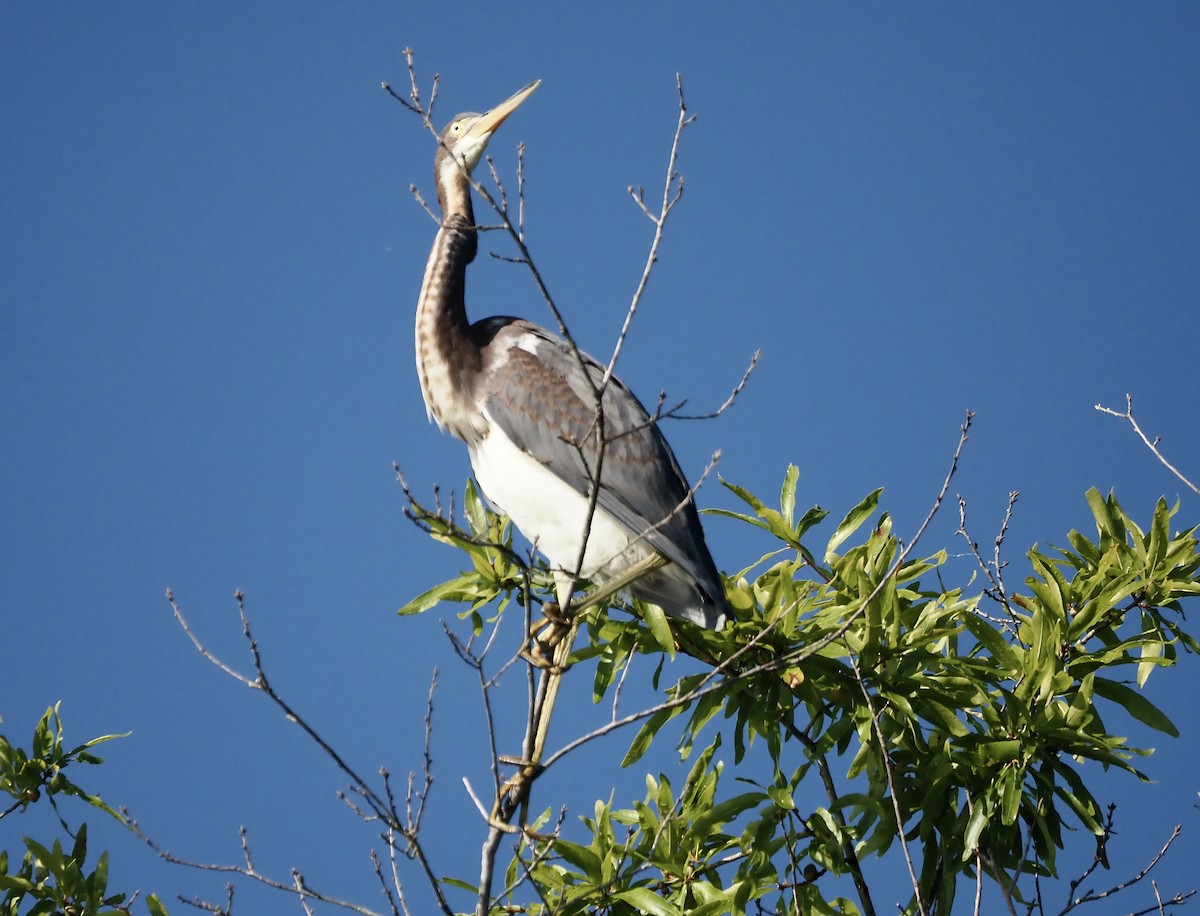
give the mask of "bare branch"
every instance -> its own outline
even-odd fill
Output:
[[[676,74],[679,110],[676,127],[669,155],[660,208],[657,216],[652,215],[644,203],[643,194],[635,195],[635,200],[647,216],[654,223],[655,229],[642,273],[634,292],[603,377],[598,387],[600,391],[604,390],[612,377],[621,352],[658,256],[668,216],[681,197],[683,190],[683,180],[677,171],[680,142],[684,129],[695,120],[695,116],[688,116],[683,91],[681,76]]]
[[[397,897],[383,876],[382,865],[379,855],[375,850],[371,850],[370,857],[375,875],[380,885],[381,891],[388,903],[392,916],[400,916],[401,910],[402,906],[407,915],[407,908],[402,894],[399,895],[399,908]],[[393,857],[393,873],[395,874],[394,867],[395,863]]]
[[[1007,564],[1001,560],[1001,549],[1011,520],[1013,508],[1019,496],[1018,490],[1010,492],[1005,515],[994,543],[994,559],[989,563],[983,559],[977,543],[971,536],[967,528],[966,513],[967,502],[960,494],[958,500],[960,524],[956,533],[966,541],[972,555],[991,586],[984,589],[984,593],[1003,606],[1008,616],[1007,620],[986,617],[987,619],[998,624],[1014,635],[1018,618],[1010,603],[1002,576],[1003,569]]]
[[[213,655],[200,641],[185,619],[170,590],[167,597],[176,619],[200,654],[230,677],[250,688],[263,692],[280,710],[286,719],[301,728],[352,782],[364,791],[364,796],[381,815],[384,811],[383,803],[370,790],[368,785],[346,762],[326,740],[273,689],[266,674],[257,642],[252,635],[249,620],[245,610],[243,593],[239,590],[235,595],[244,636],[251,654],[255,673],[253,678],[240,673]]]
[[[855,656],[849,652],[847,656],[859,687],[866,702],[871,719],[873,732],[876,739],[884,766],[896,825],[896,834],[899,839],[903,856],[908,871],[916,905],[921,916],[927,916],[928,911],[922,896],[922,891],[908,846],[904,816],[900,806],[899,791],[895,776],[895,770],[891,757],[887,739],[883,732],[873,698],[863,677]]]
[[[432,220],[440,225],[440,219],[426,201],[418,188],[415,184],[410,184],[409,189],[415,200]]]
[[[1152,440],[1143,431],[1133,415],[1131,394],[1126,393],[1126,410],[1122,412],[1098,404],[1094,405],[1096,410],[1127,421],[1146,446],[1155,456],[1175,477],[1196,494],[1200,496],[1200,488],[1168,461],[1158,448],[1160,438],[1156,437]]]
[[[169,589],[167,597],[176,619],[200,654],[230,677],[251,688],[262,692],[283,714],[286,719],[301,728],[308,736],[350,781],[352,791],[366,802],[369,812],[360,814],[380,819],[405,838],[408,854],[418,862],[430,883],[442,912],[447,916],[454,915],[443,895],[438,877],[427,860],[413,824],[403,824],[395,807],[385,773],[385,801],[301,715],[274,690],[266,674],[257,642],[253,637],[240,590],[235,594],[245,639],[251,654],[255,677],[244,675],[218,659],[204,646],[188,624],[172,593]],[[247,866],[203,866],[159,852],[165,859],[210,870],[229,871],[300,894],[349,908],[355,905],[321,897],[300,882],[299,886],[267,879],[255,871],[250,860],[248,844],[243,842]],[[158,853],[160,849],[140,832],[140,836]],[[371,913],[365,908],[357,912]],[[427,786],[432,780],[427,774]]]
[[[121,809],[121,816],[127,827],[164,861],[203,871],[238,875],[252,880],[271,888],[295,895],[302,899],[308,898],[364,916],[382,916],[375,911],[357,904],[321,893],[306,885],[299,872],[292,870],[292,880],[288,882],[277,880],[259,871],[254,864],[249,845],[248,834],[244,827],[239,829],[244,865],[229,865],[199,862],[176,856],[158,845],[142,831],[137,822],[130,817],[125,809]],[[211,908],[196,901],[195,905],[204,908]],[[230,906],[232,902],[232,888],[230,888]]]
[[[704,414],[690,415],[681,414],[678,407],[665,412],[656,412],[654,419],[667,418],[685,420],[704,420],[715,419],[727,411],[745,388],[761,357],[761,350],[756,350],[752,355],[749,363],[742,377],[722,404],[714,410]],[[660,395],[660,408],[663,399]]]
[[[1096,867],[1097,862],[1093,862],[1080,878],[1071,882],[1070,897],[1066,905],[1058,912],[1060,916],[1083,904],[1094,902],[1110,897],[1142,881],[1166,854],[1181,832],[1181,825],[1177,824],[1161,849],[1153,857],[1150,862],[1133,877],[1099,893],[1090,891],[1078,897],[1073,896],[1079,886]],[[1142,914],[1151,913],[1165,905],[1177,905],[1193,895],[1197,892],[1193,890],[1185,894],[1178,893],[1169,901],[1162,901],[1159,906],[1142,911]],[[1110,806],[1110,816],[1106,829],[1106,837],[1111,829],[1111,813],[1114,806]]]

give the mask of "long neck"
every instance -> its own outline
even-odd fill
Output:
[[[465,278],[467,265],[474,259],[478,247],[468,177],[448,156],[439,156],[437,164],[438,197],[443,213],[442,225],[436,236],[428,259],[417,307],[415,335],[417,368],[428,414],[439,426],[468,441],[481,431],[474,429],[471,420],[478,415],[473,402],[474,381],[482,364],[478,344],[471,339],[465,305]]]

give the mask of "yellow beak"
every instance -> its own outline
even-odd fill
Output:
[[[489,138],[492,134],[540,84],[540,80],[536,80],[521,89],[499,105],[480,116],[469,128],[467,132],[467,136],[476,136],[485,140]]]

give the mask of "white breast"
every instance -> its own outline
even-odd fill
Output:
[[[492,505],[509,516],[517,527],[557,569],[575,574],[587,525],[587,500],[531,456],[513,444],[488,417],[489,432],[482,440],[470,445],[470,458],[479,485]],[[644,540],[597,505],[587,537],[586,553],[578,574],[586,578],[601,578],[618,574],[652,553]]]

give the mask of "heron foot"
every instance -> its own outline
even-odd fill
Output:
[[[553,660],[557,649],[564,638],[571,631],[572,623],[570,618],[563,614],[559,604],[555,602],[546,602],[543,606],[543,617],[531,626],[530,639],[527,647],[520,654],[537,667],[561,674],[567,666],[558,664]]]

